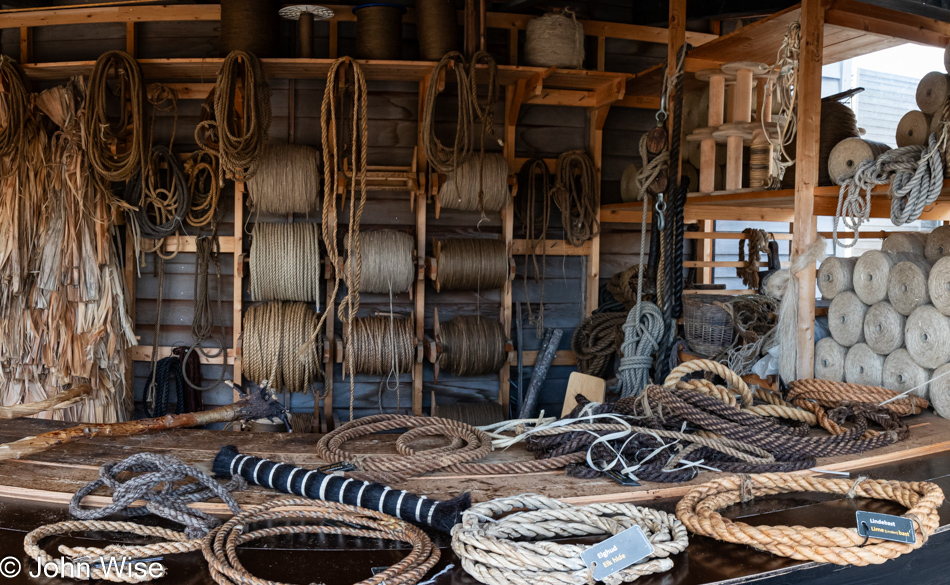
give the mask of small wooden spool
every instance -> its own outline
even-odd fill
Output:
[[[896,141],[898,147],[916,145],[925,146],[927,143],[931,121],[931,117],[918,110],[912,110],[904,115],[899,122],[896,133]]]
[[[743,61],[724,64],[722,68],[724,73],[736,75],[736,80],[735,94],[731,106],[735,126],[728,128],[720,128],[720,132],[714,132],[714,137],[724,131],[722,135],[726,136],[726,190],[737,190],[742,188],[743,160],[743,145],[745,140],[751,141],[752,137],[751,131],[743,132],[740,123],[751,123],[751,114],[753,91],[753,79],[756,74],[762,75],[768,73],[768,66],[761,63]]]
[[[724,121],[726,107],[726,79],[734,79],[735,76],[716,69],[698,71],[695,78],[700,81],[709,81],[708,127],[704,129],[698,129],[692,134],[700,138],[699,191],[705,193],[711,193],[715,188],[716,142],[712,135],[712,131],[722,125]]]
[[[325,7],[314,5],[295,5],[281,8],[278,13],[283,19],[298,21],[298,58],[312,58],[314,37],[313,28],[315,20],[328,20],[334,16],[334,11]]]
[[[922,78],[917,87],[916,96],[916,101],[919,109],[925,114],[935,114],[941,110],[946,102],[948,94],[950,91],[950,77],[945,73],[935,71],[927,74]]]
[[[840,185],[852,177],[861,163],[866,160],[873,160],[889,149],[888,145],[859,138],[847,138],[836,145],[832,150],[828,159],[828,171],[833,183]]]

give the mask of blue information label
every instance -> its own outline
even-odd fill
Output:
[[[858,535],[903,543],[916,544],[916,537],[914,521],[905,517],[860,511],[856,511],[856,515]]]
[[[592,576],[595,581],[601,581],[607,577],[632,565],[653,554],[654,548],[639,526],[634,526],[597,544],[581,553],[581,558],[592,572]]]

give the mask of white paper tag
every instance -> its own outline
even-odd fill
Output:
[[[601,581],[605,578],[628,567],[653,554],[654,548],[639,526],[634,526],[597,544],[581,553],[581,558],[592,572],[592,576],[595,581]]]

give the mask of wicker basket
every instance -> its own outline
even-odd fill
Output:
[[[712,357],[732,344],[733,334],[733,323],[727,311],[717,304],[729,301],[732,297],[725,295],[690,295],[684,298],[684,326],[685,338],[691,349],[696,353],[706,357]]]

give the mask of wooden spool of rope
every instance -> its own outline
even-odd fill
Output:
[[[467,377],[496,373],[508,363],[508,343],[502,325],[499,321],[479,316],[457,316],[444,323],[440,322],[438,309],[434,309],[434,339],[429,344],[429,359],[433,364],[434,380],[438,380],[439,372],[444,369],[454,376]]]
[[[896,132],[896,141],[898,148],[913,145],[925,146],[927,142],[930,130],[931,118],[932,117],[918,110],[913,110],[906,113],[901,119],[898,124]]]
[[[914,389],[912,393],[923,398],[928,399],[928,383],[932,376],[932,371],[917,364],[906,348],[900,348],[886,357],[882,373],[882,387],[901,393]]]
[[[845,363],[846,355],[848,350],[833,339],[828,336],[819,340],[816,344],[814,353],[815,357],[814,376],[818,379],[840,382],[844,380],[845,374]]]
[[[411,293],[416,276],[415,251],[415,239],[407,233],[394,230],[368,230],[360,233],[360,257],[362,266],[359,292],[368,293],[392,294]],[[347,262],[352,261],[352,257],[348,257]],[[350,274],[348,269],[344,274]]]
[[[829,176],[833,183],[840,185],[852,177],[861,163],[866,160],[873,160],[891,148],[885,144],[860,138],[852,137],[841,141],[830,152],[827,163]]]
[[[298,41],[297,58],[313,58],[314,33],[313,29],[315,20],[328,20],[334,16],[333,10],[322,6],[310,5],[295,5],[281,8],[278,15],[287,20],[297,21]]]
[[[245,51],[261,58],[278,56],[277,41],[279,33],[279,19],[278,10],[281,4],[274,0],[230,0],[221,3],[220,34],[220,52],[223,57],[234,51]]]
[[[253,210],[260,213],[283,215],[296,213],[305,214],[315,213],[319,210],[321,193],[319,167],[320,153],[314,148],[303,145],[268,143],[263,147],[257,172],[247,183],[249,203]]]
[[[304,222],[290,223],[258,223],[254,224],[251,243],[249,265],[251,297],[253,301],[281,300],[319,303],[322,277],[322,268],[319,250],[320,224]]]
[[[834,340],[844,347],[850,347],[864,340],[863,325],[866,312],[868,307],[854,293],[849,291],[838,295],[832,300],[828,310],[828,319],[829,329]]]
[[[458,18],[453,0],[416,0],[417,30],[420,58],[429,61],[438,61],[445,55],[458,49]]]
[[[923,256],[925,253],[928,234],[921,232],[897,232],[889,235],[882,243],[881,251],[888,252],[893,252],[906,253]]]
[[[270,388],[292,392],[307,392],[314,380],[323,375],[319,364],[324,359],[321,335],[317,335],[319,317],[307,303],[278,302],[254,305],[245,312],[243,324],[243,372],[247,378],[257,384],[262,384],[266,379]]]
[[[434,278],[437,291],[465,290],[484,291],[501,289],[512,276],[512,263],[508,255],[506,243],[500,239],[478,238],[454,238],[434,242],[435,265],[436,271]]]
[[[394,4],[375,3],[357,6],[352,9],[357,18],[356,29],[356,58],[361,59],[384,60],[401,60],[402,34],[402,18],[407,9]]]
[[[455,171],[447,174],[439,189],[436,199],[436,217],[438,218],[442,209],[450,209],[462,211],[499,212],[507,207],[511,198],[509,188],[509,169],[507,161],[501,153],[475,153],[458,167]]]
[[[348,358],[352,354],[355,373],[382,376],[392,373],[411,373],[415,362],[417,345],[414,330],[414,318],[388,314],[355,318],[352,339],[344,331],[344,349]]]
[[[859,385],[880,387],[882,383],[884,356],[876,353],[866,343],[858,343],[848,350],[844,364],[844,377],[846,382]]]
[[[937,114],[942,110],[950,92],[950,76],[943,72],[933,71],[925,75],[918,84],[916,92],[916,102],[920,110],[925,114],[932,115]]]

